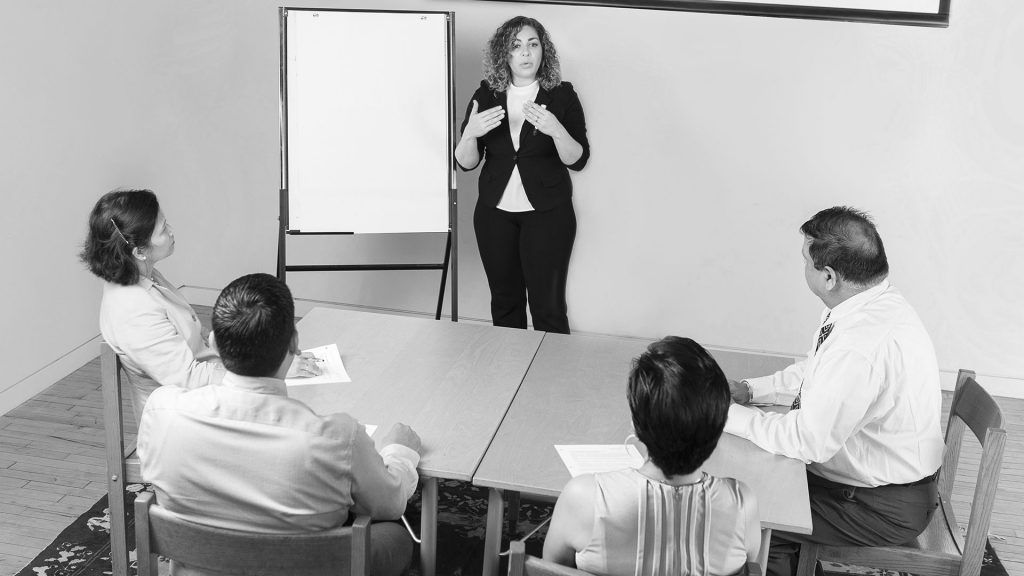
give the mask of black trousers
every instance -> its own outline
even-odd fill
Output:
[[[938,505],[937,484],[934,479],[910,486],[893,485],[870,488],[854,487],[831,481],[809,472],[807,476],[813,529],[811,535],[799,535],[782,532],[772,532],[767,571],[768,576],[790,576],[796,573],[801,541],[829,545],[878,546],[903,544],[912,540],[925,529]]]
[[[413,541],[403,524],[398,521],[373,520],[370,527],[370,558],[367,557],[369,573],[375,576],[401,576],[407,573],[412,561],[413,549]],[[343,526],[351,526],[355,519],[355,514],[351,513]]]
[[[576,232],[576,219],[571,201],[547,211],[509,212],[485,206],[478,202],[474,214],[474,226],[479,250],[491,293],[491,312],[493,325],[525,329],[527,325],[527,302],[535,330],[568,334],[570,330],[567,317],[566,286],[569,263]]]

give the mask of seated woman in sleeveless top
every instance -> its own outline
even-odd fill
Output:
[[[636,436],[647,447],[648,459],[640,468],[574,477],[564,489],[555,506],[551,525],[544,543],[544,559],[604,576],[683,576],[691,574],[731,575],[742,571],[747,561],[756,559],[760,543],[759,515],[752,490],[735,479],[713,477],[701,471],[701,466],[713,452],[724,428],[730,401],[728,382],[716,362],[699,344],[687,338],[669,337],[652,344],[633,364],[628,383],[627,394]]]
[[[193,388],[221,382],[224,372],[219,356],[206,337],[195,311],[181,293],[155,267],[156,263],[172,255],[175,247],[175,237],[154,193],[148,190],[118,190],[107,193],[98,200],[90,214],[88,234],[80,258],[93,274],[105,281],[100,309],[100,327],[103,338],[121,358],[129,380],[136,417],[140,417],[149,394],[162,384]],[[321,373],[316,362],[297,356],[288,376],[311,376]]]

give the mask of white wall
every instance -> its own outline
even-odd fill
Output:
[[[0,39],[4,78],[0,98],[0,180],[6,207],[2,212],[0,258],[5,268],[0,297],[6,305],[0,363],[6,369],[0,380],[0,414],[95,355],[100,284],[77,262],[76,253],[85,236],[87,213],[101,193],[119,186],[150,187],[157,191],[179,238],[177,255],[162,268],[174,280],[216,286],[246,271],[269,268],[275,245],[272,229],[277,193],[276,120],[259,121],[266,113],[276,118],[277,91],[253,89],[266,81],[277,82],[264,66],[277,60],[276,16],[244,9],[243,3],[94,1],[79,2],[25,3],[5,6],[5,30]],[[258,223],[270,219],[268,233],[261,233]]]
[[[651,336],[685,333],[709,345],[800,355],[821,306],[802,284],[798,225],[820,208],[849,203],[874,213],[887,245],[894,280],[914,303],[934,337],[942,368],[972,367],[1001,395],[1024,395],[1024,271],[1020,266],[1024,199],[1024,75],[1024,5],[1013,0],[954,3],[951,28],[941,29],[499,2],[425,0],[342,2],[302,2],[305,6],[456,10],[458,118],[480,76],[480,48],[495,25],[518,12],[536,16],[550,28],[562,56],[564,76],[578,87],[589,119],[593,156],[585,172],[575,176],[579,231],[569,280],[570,322],[579,331]],[[278,172],[278,3],[265,0],[88,1],[8,5],[0,52],[7,55],[0,121],[0,180],[4,187],[1,256],[7,270],[0,294],[9,307],[3,331],[0,413],[92,352],[99,296],[98,283],[74,260],[88,210],[100,193],[117,186],[147,186],[157,191],[178,237],[177,254],[161,267],[174,282],[216,289],[242,273],[275,267]],[[289,280],[299,297],[422,311],[435,306],[437,273],[291,273]],[[290,239],[291,263],[434,260],[443,249],[443,238],[330,238]],[[477,186],[474,174],[460,174],[460,315],[488,318],[488,296],[470,224]]]

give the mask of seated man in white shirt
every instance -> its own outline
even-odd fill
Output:
[[[346,414],[318,415],[303,403],[288,398],[284,378],[295,354],[299,354],[292,295],[286,285],[271,275],[254,273],[231,282],[217,298],[212,319],[215,342],[227,371],[221,383],[191,390],[168,386],[156,390],[146,403],[137,440],[143,479],[153,484],[158,504],[193,522],[237,530],[273,533],[298,533],[322,530],[342,525],[358,512],[378,520],[399,519],[417,485],[420,439],[411,429],[398,423],[386,436],[380,454],[360,423]],[[413,543],[403,527],[393,521],[372,524],[372,574],[398,575],[409,566]],[[183,569],[171,563],[172,574]]]
[[[923,531],[937,506],[936,473],[941,463],[944,445],[940,427],[941,399],[938,368],[932,343],[915,311],[887,280],[888,266],[882,241],[868,215],[850,208],[839,207],[822,210],[802,226],[806,284],[825,305],[820,326],[816,326],[807,358],[773,375],[730,383],[733,400],[725,431],[748,439],[768,451],[807,462],[813,533],[809,536],[773,535],[768,574],[795,574],[800,540],[830,545],[876,546],[907,543]],[[786,405],[793,407],[787,414],[769,413],[742,405],[751,403]]]

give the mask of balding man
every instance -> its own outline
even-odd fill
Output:
[[[773,535],[768,574],[794,574],[801,540],[830,545],[878,546],[907,543],[923,531],[937,505],[936,477],[943,453],[939,375],[933,345],[916,312],[888,280],[888,264],[881,238],[868,215],[851,208],[837,207],[823,210],[801,226],[807,286],[825,305],[819,326],[815,328],[807,358],[770,376],[729,383],[735,404],[731,406],[725,431],[748,439],[767,451],[807,462],[813,533],[809,536]],[[764,412],[744,405],[749,403],[791,405],[787,414]]]

